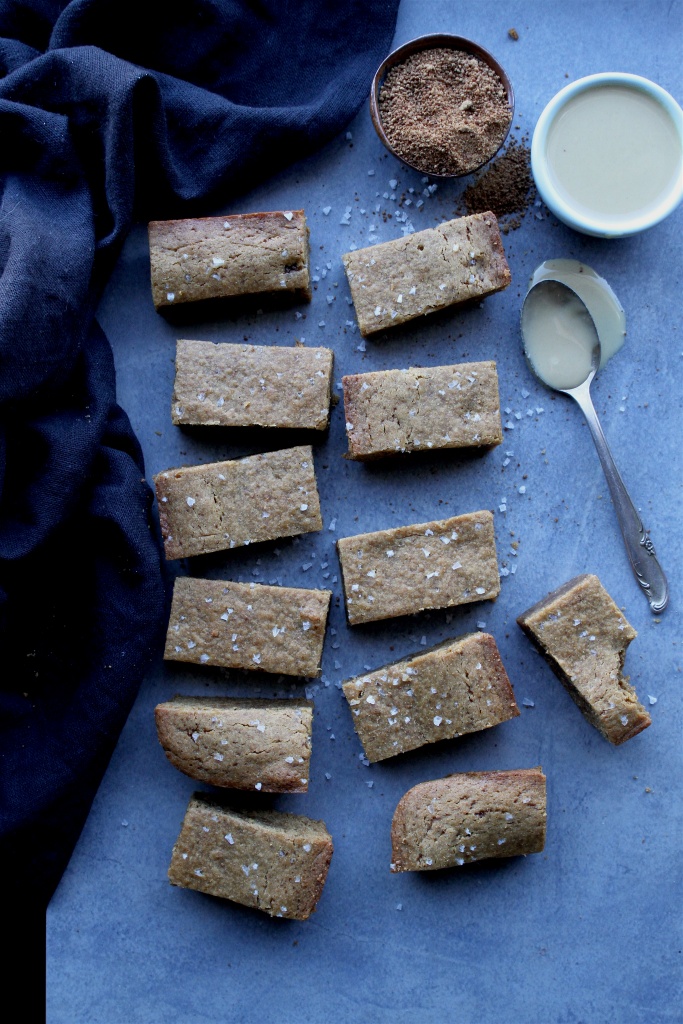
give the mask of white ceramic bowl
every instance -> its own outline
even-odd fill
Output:
[[[592,75],[575,81],[558,92],[544,109],[534,131],[531,150],[531,168],[539,194],[546,205],[559,220],[577,231],[597,237],[614,238],[637,233],[659,222],[675,209],[683,197],[683,111],[671,95],[658,85],[642,77],[624,73],[611,72]],[[581,94],[606,85],[625,86],[641,92],[653,100],[666,112],[673,123],[678,139],[681,157],[681,172],[673,177],[669,187],[642,211],[617,216],[595,213],[573,199],[559,184],[548,159],[548,140],[551,129],[570,101]]]

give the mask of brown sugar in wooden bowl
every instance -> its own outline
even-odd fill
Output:
[[[471,174],[492,159],[506,141],[514,115],[514,92],[506,72],[492,55],[476,43],[463,37],[446,34],[436,34],[418,37],[396,49],[385,58],[374,76],[370,96],[371,117],[378,135],[388,150],[405,164],[422,173],[438,178],[450,178]]]

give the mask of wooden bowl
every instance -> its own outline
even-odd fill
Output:
[[[390,152],[403,163],[417,171],[435,178],[447,179],[467,176],[486,164],[500,151],[508,136],[514,115],[515,104],[513,88],[508,75],[498,61],[486,50],[475,42],[466,38],[448,34],[431,34],[416,38],[397,48],[386,57],[377,70],[373,79],[370,95],[370,109],[372,121],[379,138]],[[497,150],[479,165],[458,174],[437,174],[412,164],[395,151],[388,139],[382,125],[379,107],[379,93],[388,70],[415,53],[436,48],[448,48],[471,54],[489,66],[496,74],[504,87],[511,114],[510,125]]]

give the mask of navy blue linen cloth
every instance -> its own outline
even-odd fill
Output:
[[[4,884],[44,908],[62,875],[145,671],[159,654],[166,612],[163,558],[141,451],[126,415],[116,403],[113,353],[94,316],[98,298],[132,221],[206,213],[240,189],[318,147],[345,126],[367,96],[373,72],[390,47],[399,0],[187,0],[182,4],[146,5],[125,0],[0,0],[0,850]]]

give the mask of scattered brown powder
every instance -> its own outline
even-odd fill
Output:
[[[389,69],[379,94],[380,119],[387,137],[396,154],[407,163],[428,174],[459,175],[472,172],[492,157],[505,139],[511,120],[511,111],[503,84],[495,72],[478,58],[466,52],[445,48],[417,52]]]
[[[463,200],[468,214],[491,211],[500,219],[516,214],[521,216],[514,217],[501,224],[501,230],[505,233],[520,226],[521,218],[534,198],[535,192],[530,166],[530,152],[524,140],[518,141],[513,138],[504,152],[491,163],[464,192]]]

